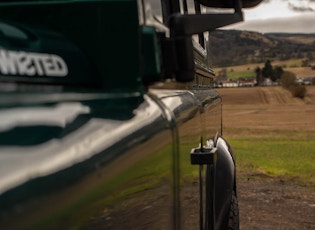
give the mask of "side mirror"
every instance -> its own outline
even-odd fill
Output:
[[[238,22],[243,21],[243,17],[242,8],[247,7],[251,7],[257,5],[264,0],[195,0],[195,4],[201,4],[209,7],[230,8],[234,9],[234,12],[222,13],[208,13],[185,14],[175,13],[171,15],[168,20],[170,31],[170,37],[166,44],[173,49],[167,48],[166,51],[173,50],[172,55],[165,55],[165,61],[171,57],[171,61],[166,61],[171,64],[167,70],[175,75],[177,81],[184,82],[192,81],[194,78],[194,67],[195,67],[193,51],[193,46],[191,36],[195,34],[201,34],[207,31],[212,31],[218,28]],[[177,61],[176,65],[172,64],[172,59]]]
[[[234,8],[235,6],[235,1],[233,0],[197,0],[199,3],[205,6],[219,8]],[[263,1],[264,0],[241,0],[241,7],[244,8],[248,8],[253,7],[257,5]]]

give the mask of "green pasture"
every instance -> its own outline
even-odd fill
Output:
[[[263,173],[268,175],[279,176],[285,179],[291,180],[299,184],[310,186],[315,190],[315,139],[304,138],[299,135],[299,137],[278,136],[274,137],[254,137],[246,136],[234,138],[228,138],[229,142],[233,147],[236,157],[237,166],[238,170],[246,173],[250,175],[254,173]]]
[[[255,78],[256,74],[255,74],[254,70],[244,70],[240,71],[228,70],[227,75],[230,79],[236,80],[242,78],[246,79],[247,78]]]
[[[287,68],[297,67],[301,67],[302,63],[302,60],[304,59],[289,59],[291,60],[281,61],[276,61],[272,64],[274,65],[277,66],[275,65],[281,66]]]

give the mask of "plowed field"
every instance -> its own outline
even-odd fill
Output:
[[[224,88],[218,89],[223,99],[223,134],[227,139],[241,136],[254,137],[270,137],[274,135],[301,135],[306,132],[310,135],[306,138],[315,139],[315,87],[308,87],[308,96],[303,100],[292,98],[289,92],[280,87],[256,87],[254,88]],[[259,230],[315,229],[315,193],[306,186],[302,186],[286,178],[282,178],[261,173],[253,173],[250,177],[244,175],[242,171],[238,171],[238,195],[240,211],[240,224],[241,230]]]
[[[223,99],[223,122],[225,130],[230,130],[234,128],[243,128],[251,130],[293,130],[315,131],[315,87],[308,87],[307,96],[304,100],[292,97],[289,91],[286,90],[281,87],[255,87],[251,88],[223,88],[218,90]],[[233,135],[233,133],[228,133],[228,135]]]

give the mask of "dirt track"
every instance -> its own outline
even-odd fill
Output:
[[[258,136],[271,135],[277,130],[283,130],[292,131],[295,135],[299,135],[299,131],[311,131],[310,138],[315,138],[315,105],[315,87],[308,87],[308,96],[304,101],[291,97],[290,93],[280,87],[257,87],[253,88],[243,88],[219,89],[223,99],[223,109],[224,137],[237,137],[241,129],[247,135],[254,135]],[[288,180],[283,178],[273,177],[263,174],[254,174],[248,177],[238,171],[238,194],[240,210],[240,225],[242,230],[296,229],[315,229],[315,193],[308,188],[299,186]]]

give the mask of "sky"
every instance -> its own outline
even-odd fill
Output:
[[[242,30],[257,31],[263,33],[273,32],[304,33],[315,33],[315,0],[264,0],[261,4],[253,8],[245,9],[243,10],[244,14],[244,22],[238,23],[224,28],[228,29],[237,29]]]

